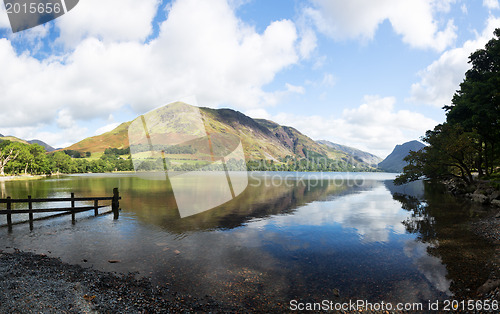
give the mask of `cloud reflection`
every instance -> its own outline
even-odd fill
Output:
[[[417,268],[436,289],[447,294],[448,296],[452,295],[450,289],[451,280],[447,279],[447,270],[445,266],[439,258],[430,255],[426,252],[430,245],[424,243],[411,240],[406,242],[404,249],[405,254],[412,259]]]
[[[269,224],[273,224],[281,227],[302,226],[306,225],[313,226],[322,226],[336,223],[341,224],[343,228],[350,228],[356,231],[362,239],[363,242],[388,242],[391,233],[401,234],[405,234],[405,227],[401,222],[407,218],[407,212],[403,211],[399,202],[392,199],[389,192],[381,182],[375,182],[373,189],[353,194],[346,195],[326,201],[317,201],[298,208],[293,213],[293,215],[278,215],[270,219],[264,220],[254,221],[248,225],[250,228],[254,227],[262,228]]]

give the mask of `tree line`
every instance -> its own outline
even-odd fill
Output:
[[[15,175],[21,174],[32,175],[63,173],[86,173],[90,172],[97,173],[116,171],[129,171],[134,169],[130,157],[123,159],[120,154],[127,151],[116,149],[107,149],[99,159],[89,160],[80,155],[76,156],[75,151],[59,151],[52,153],[47,153],[44,147],[38,144],[27,144],[5,140],[0,142],[0,175],[10,174]],[[88,157],[89,153],[84,155]]]
[[[493,38],[486,45],[484,49],[478,50],[470,55],[469,62],[472,66],[466,73],[464,81],[460,85],[460,89],[454,94],[451,104],[443,107],[446,113],[446,121],[438,125],[432,130],[428,130],[423,140],[429,145],[417,152],[411,152],[405,159],[408,163],[403,172],[394,182],[401,184],[424,177],[432,179],[458,178],[468,185],[473,183],[475,174],[480,178],[491,178],[499,171],[500,161],[500,29],[495,29]]]

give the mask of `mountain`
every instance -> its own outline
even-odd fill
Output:
[[[4,140],[8,140],[14,142],[19,142],[25,144],[36,144],[40,145],[45,148],[46,151],[49,152],[55,151],[56,149],[44,142],[40,140],[28,140],[30,141],[25,140],[12,136],[3,136],[1,133],[0,135],[0,141]]]
[[[44,147],[47,152],[52,152],[56,150],[55,148],[44,142],[40,140],[35,139],[33,140],[26,141],[30,144],[37,144],[43,147]]]
[[[320,140],[316,142],[327,146],[335,150],[343,152],[352,156],[357,160],[364,163],[371,165],[375,165],[379,164],[382,160],[382,158],[367,152],[362,151],[358,149],[334,143],[324,140]]]
[[[294,128],[280,125],[272,121],[263,119],[253,119],[240,112],[230,109],[214,109],[201,107],[200,110],[207,132],[236,135],[241,140],[246,158],[250,160],[271,160],[278,163],[286,158],[302,159],[312,157],[325,157],[359,169],[373,169],[359,158],[353,156],[347,152],[339,150],[317,142],[306,136]],[[89,137],[64,149],[95,153],[102,152],[107,148],[117,148],[121,149],[129,147],[128,136],[128,129],[132,122],[125,122],[113,130],[97,136]],[[171,111],[176,104],[171,104],[147,113],[148,117],[152,117],[158,121],[167,121],[167,119],[178,119]],[[149,132],[161,134],[167,132],[171,134],[180,133],[179,130],[172,130],[153,130]]]
[[[103,152],[107,148],[117,148],[121,149],[129,147],[128,136],[128,128],[131,122],[126,122],[121,124],[110,132],[107,132],[100,135],[87,138],[64,149],[70,150],[74,150],[84,152],[92,152],[90,153]]]
[[[381,162],[377,165],[382,171],[398,173],[402,172],[403,168],[407,163],[403,159],[408,155],[410,151],[417,151],[426,146],[418,141],[414,140],[395,147],[391,154],[390,154]]]
[[[22,139],[16,138],[18,137],[10,136],[0,136],[0,141],[7,140],[13,142],[19,142],[25,144],[29,144],[28,142]]]

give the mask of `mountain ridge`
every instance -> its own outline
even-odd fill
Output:
[[[203,118],[207,132],[216,132],[233,134],[239,137],[244,148],[245,155],[248,160],[266,160],[283,163],[291,158],[297,160],[310,158],[312,156],[319,157],[321,156],[347,165],[347,169],[366,169],[375,170],[375,168],[361,159],[346,152],[315,141],[293,127],[281,125],[273,121],[264,119],[254,119],[238,111],[226,108],[216,109],[200,107],[200,113]],[[102,152],[107,148],[115,148],[122,149],[128,147],[128,128],[133,121],[129,121],[121,124],[111,131],[82,140],[64,149],[95,153]],[[160,118],[169,114],[168,110],[166,106],[151,111]],[[374,155],[364,152],[372,156]],[[361,152],[363,151],[352,149]]]
[[[405,157],[409,154],[410,151],[417,151],[426,146],[417,140],[413,140],[400,145],[396,145],[392,152],[381,162],[377,166],[382,170],[388,172],[400,173],[407,164],[403,159]]]
[[[44,147],[47,152],[52,152],[56,150],[57,149],[48,144],[43,141],[36,139],[32,139],[34,140],[28,140],[27,142],[30,144],[37,144],[43,147]]]
[[[365,163],[373,165],[378,165],[383,159],[375,155],[368,152],[363,151],[359,149],[348,146],[335,143],[325,140],[319,140],[315,142],[317,142],[321,144],[326,145],[332,148],[352,155],[356,158],[359,158],[359,160]]]
[[[0,135],[0,141],[4,140],[8,140],[14,142],[19,142],[25,144],[37,144],[43,147],[44,147],[47,152],[52,152],[57,150],[48,144],[42,141],[37,139],[29,140],[20,139],[20,138],[13,136],[5,136],[1,134]]]

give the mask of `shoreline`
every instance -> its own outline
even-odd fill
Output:
[[[122,274],[101,271],[65,263],[58,258],[12,249],[8,252],[0,250],[0,307],[2,313],[54,312],[77,313],[137,313],[194,312],[212,312],[225,313],[244,312],[243,309],[223,304],[216,301],[207,296],[201,300],[188,295],[182,295],[170,290],[168,284],[163,286],[153,286],[150,280],[146,278],[136,279],[134,273]]]
[[[495,251],[494,255],[490,261],[493,270],[490,274],[488,279],[477,291],[477,295],[483,297],[484,300],[495,300],[500,301],[500,210],[495,206],[490,205],[486,214],[482,217],[469,222],[469,227],[472,232],[478,236],[484,239],[492,245]]]
[[[486,212],[479,218],[474,219],[468,223],[468,227],[473,233],[482,238],[492,245],[495,251],[491,261],[493,271],[486,282],[476,291],[477,295],[482,297],[486,300],[495,300],[500,301],[500,190],[491,185],[489,181],[476,181],[473,185],[467,186],[460,181],[453,179],[442,181],[449,193],[455,197],[464,199],[472,203],[479,204]]]
[[[36,180],[48,177],[49,176],[43,175],[20,175],[16,176],[10,175],[6,175],[8,176],[0,176],[0,181],[23,181]]]
[[[154,286],[148,277],[135,278],[136,273],[121,274],[114,272],[106,272],[63,262],[58,258],[9,248],[7,251],[0,251],[0,307],[2,313],[54,312],[75,313],[160,313],[183,312],[241,313],[259,311],[259,308],[246,308],[231,304],[225,304],[208,296],[197,298],[190,295],[181,294],[171,290],[168,283],[160,286]],[[495,287],[495,282],[489,280],[476,292],[472,291],[465,297],[472,300],[493,301],[500,301],[500,287]],[[282,308],[285,313],[289,308]]]

